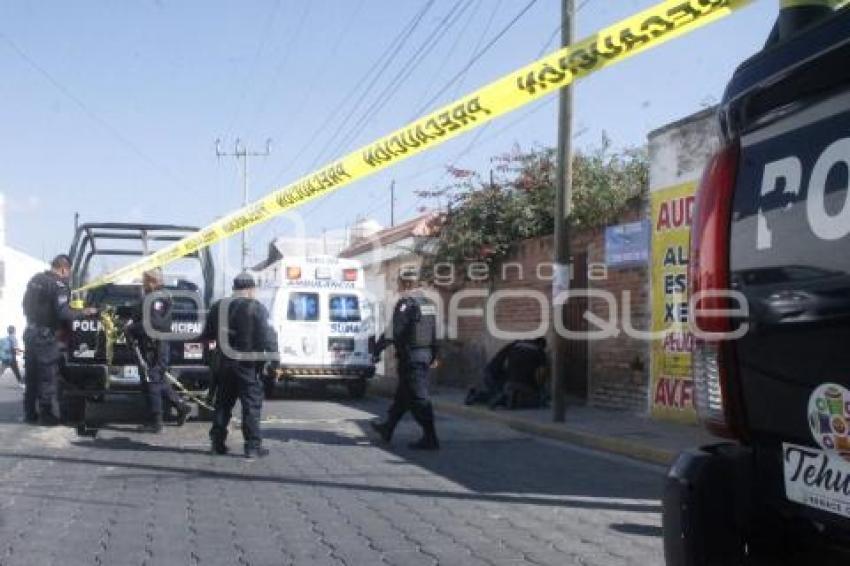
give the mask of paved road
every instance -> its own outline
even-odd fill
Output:
[[[241,458],[241,433],[233,429],[230,444],[236,455],[216,458],[208,453],[206,423],[190,423],[181,429],[170,427],[159,436],[138,434],[128,425],[102,431],[97,440],[79,439],[68,429],[30,427],[20,424],[20,393],[6,376],[0,382],[0,565],[128,565],[217,564],[402,565],[642,565],[661,564],[659,500],[661,469],[540,440],[490,424],[443,417],[438,423],[445,447],[439,453],[415,454],[404,446],[418,434],[414,424],[405,420],[392,447],[381,446],[366,430],[367,421],[384,410],[383,400],[288,399],[265,404],[265,437],[272,457],[252,462]]]

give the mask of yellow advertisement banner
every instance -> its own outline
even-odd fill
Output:
[[[691,182],[651,193],[652,226],[651,231],[651,320],[653,332],[663,332],[663,338],[653,341],[651,351],[651,413],[653,417],[684,422],[696,422],[691,371],[691,348],[693,337],[688,327],[688,287],[687,274],[691,224],[692,220],[696,183]]]
[[[604,29],[577,43],[559,50],[507,75],[341,158],[255,202],[233,212],[193,234],[146,257],[85,285],[82,290],[136,276],[146,270],[161,266],[265,221],[299,205],[322,196],[433,147],[558,90],[585,76],[717,20],[748,4],[754,0],[666,0]],[[657,68],[658,77],[646,77],[650,80],[663,76],[665,69]]]

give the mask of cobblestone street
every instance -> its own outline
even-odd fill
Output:
[[[266,402],[264,432],[271,457],[251,462],[241,457],[241,435],[237,427],[231,430],[229,457],[212,457],[208,452],[207,423],[191,422],[181,429],[169,426],[160,436],[137,434],[132,425],[115,425],[93,440],[77,438],[71,429],[30,427],[20,424],[20,394],[5,377],[0,384],[0,495],[0,565],[282,564],[341,565],[490,565],[517,564],[648,565],[661,563],[660,506],[661,469],[620,458],[541,440],[492,424],[442,416],[438,423],[444,448],[438,453],[414,453],[405,447],[418,433],[413,422],[405,419],[392,446],[383,446],[367,431],[368,421],[383,412],[385,400],[294,399]]]

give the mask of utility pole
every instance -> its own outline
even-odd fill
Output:
[[[246,147],[241,145],[241,140],[237,138],[234,145],[234,151],[231,153],[221,151],[221,139],[216,139],[215,146],[217,158],[226,157],[234,157],[238,160],[242,159],[242,171],[243,175],[242,192],[242,207],[246,206],[248,202],[248,157],[266,157],[270,155],[271,151],[271,139],[266,139],[266,146],[264,152],[248,151]],[[246,240],[246,230],[241,231],[241,269],[243,272],[246,268],[248,252],[248,248]]]
[[[553,298],[560,293],[569,289],[570,277],[570,253],[569,220],[572,186],[572,86],[568,85],[559,90],[558,161],[555,206],[555,255],[554,260],[556,272],[552,290]],[[566,409],[565,391],[567,360],[567,340],[556,332],[554,339],[552,380],[551,385],[553,416],[553,422],[564,422]],[[570,46],[574,35],[574,0],[562,0],[562,27],[561,31],[562,47]],[[553,316],[566,317],[566,304],[556,305],[553,299]]]
[[[394,228],[395,222],[395,180],[393,179],[390,186],[390,226]]]

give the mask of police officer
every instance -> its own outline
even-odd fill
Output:
[[[242,432],[244,443],[244,454],[246,458],[263,457],[268,455],[268,450],[262,446],[260,422],[264,391],[260,373],[267,361],[277,356],[277,335],[269,325],[269,315],[267,309],[255,298],[256,284],[250,273],[241,273],[233,281],[233,297],[214,303],[209,312],[202,337],[207,340],[215,340],[219,349],[220,361],[216,377],[217,389],[215,396],[213,422],[210,433],[212,453],[222,455],[228,452],[226,441],[228,426],[236,400],[240,401],[242,412]]]
[[[437,354],[436,333],[436,306],[420,293],[412,290],[416,276],[408,271],[401,270],[399,274],[399,291],[402,295],[394,308],[392,319],[392,339],[382,335],[377,343],[374,355],[376,362],[388,344],[394,344],[397,363],[398,381],[393,402],[389,409],[387,419],[382,422],[373,422],[372,426],[385,442],[389,442],[396,426],[408,409],[422,429],[423,435],[419,441],[409,444],[411,449],[434,450],[439,449],[439,442],[436,434],[433,409],[428,390],[428,372],[430,367],[436,367]]]
[[[155,295],[143,301],[127,328],[127,332],[138,344],[145,363],[139,367],[143,391],[145,395],[148,413],[148,422],[142,426],[142,432],[159,433],[162,429],[164,406],[170,405],[176,409],[178,426],[184,424],[191,411],[190,405],[182,400],[172,387],[166,375],[170,361],[170,344],[165,340],[149,335],[145,329],[143,313],[147,306],[147,319],[151,329],[160,333],[171,333],[172,303],[169,297],[163,291],[163,276],[161,270],[157,268],[143,273],[143,287],[145,295]]]
[[[71,271],[71,261],[67,255],[61,254],[52,259],[50,270],[34,275],[28,283],[23,300],[23,310],[28,323],[24,333],[26,371],[25,376],[26,387],[24,395],[24,420],[29,423],[38,423],[48,426],[55,426],[59,421],[52,410],[61,355],[59,343],[56,334],[63,326],[75,318],[96,314],[97,308],[71,309],[68,281]]]

